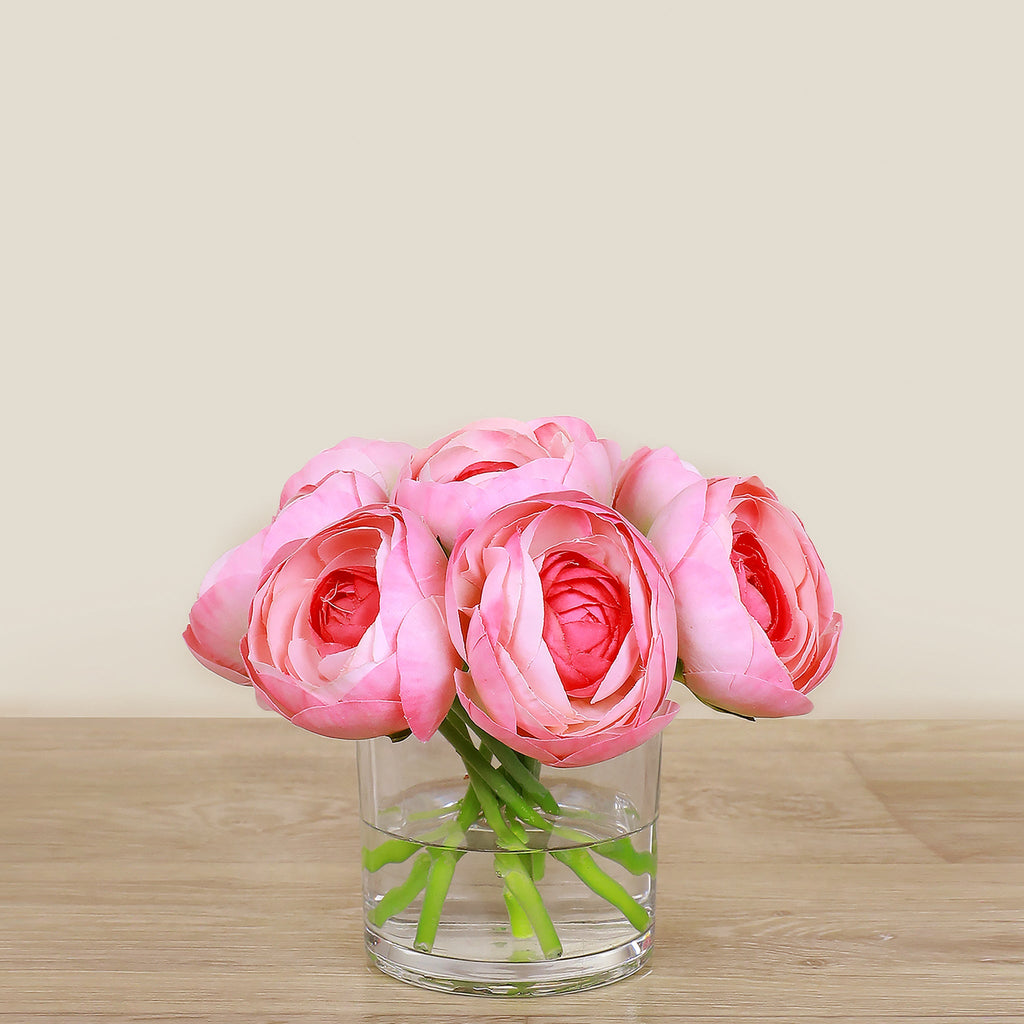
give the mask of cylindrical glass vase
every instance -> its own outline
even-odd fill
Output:
[[[366,949],[372,962],[386,974],[418,986],[452,992],[488,995],[536,995],[581,991],[624,978],[642,968],[653,950],[657,819],[661,747],[660,736],[614,759],[581,769],[551,768],[522,757],[510,767],[509,750],[465,731],[459,752],[439,733],[425,744],[412,737],[396,742],[383,738],[358,742]]]

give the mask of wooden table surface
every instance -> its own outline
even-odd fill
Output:
[[[315,737],[272,717],[265,720],[7,719],[0,728],[0,1024],[83,1024],[153,1022],[288,1024],[340,1021],[407,1022],[683,1022],[728,1020],[810,1022],[1024,1022],[1024,722],[860,722],[806,719],[750,724],[732,719],[675,721],[667,733],[662,787],[656,952],[643,974],[588,994],[524,999],[477,998],[426,992],[386,978],[367,965],[361,941],[354,745]]]

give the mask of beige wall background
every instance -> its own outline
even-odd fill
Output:
[[[1024,717],[1020,443],[1023,236],[1022,6],[1016,2],[452,3],[32,2],[0,7],[0,266],[4,347],[3,653],[2,715],[258,715],[250,693],[202,670],[179,638],[206,567],[270,517],[283,479],[315,452],[353,434],[425,443],[479,416],[580,415],[624,447],[670,445],[708,474],[757,472],[803,517],[831,575],[847,628],[835,672],[817,691],[816,714],[827,717]]]

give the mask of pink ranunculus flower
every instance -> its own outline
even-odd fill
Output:
[[[828,674],[834,662],[843,619],[834,609],[832,589],[824,567],[800,520],[756,477],[729,477],[694,481],[663,505],[647,535],[667,563],[676,597],[680,656],[686,685],[702,700],[716,708],[751,717],[780,717],[803,714],[813,709],[807,694]]]
[[[267,527],[226,553],[209,570],[203,580],[183,637],[191,652],[203,665],[225,678],[243,684],[251,684],[238,648],[248,626],[249,607],[262,575],[298,543],[365,504],[388,501],[388,488],[393,486],[401,465],[409,459],[414,449],[407,444],[351,438],[309,460],[284,486],[278,513]]]
[[[460,533],[475,525],[500,506],[541,493],[563,490],[578,490],[610,505],[614,483],[621,461],[618,446],[612,441],[598,438],[591,426],[576,417],[557,417],[526,422],[510,419],[479,420],[442,438],[416,453],[403,471],[395,493],[395,503],[419,511],[449,551]]]
[[[667,725],[679,708],[668,699],[677,657],[673,594],[664,565],[642,535],[614,510],[576,491],[533,497],[502,507],[458,540],[450,558],[445,590],[448,630],[469,671],[456,673],[458,697],[472,719],[482,728],[517,751],[554,766],[581,766],[596,763],[637,747]]]
[[[248,631],[242,645],[243,658],[262,702],[308,731],[335,738],[360,739],[412,731],[422,741],[432,736],[454,700],[454,672],[460,662],[449,639],[442,607],[446,560],[439,543],[419,517],[394,505],[383,503],[363,507],[305,540],[270,571],[254,597]]]

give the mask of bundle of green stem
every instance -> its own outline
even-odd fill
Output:
[[[539,778],[541,763],[514,751],[474,725],[457,700],[438,730],[462,758],[470,785],[458,804],[456,819],[415,841],[402,838],[388,839],[373,848],[363,848],[363,867],[370,872],[413,859],[406,879],[383,894],[372,914],[372,923],[379,927],[423,896],[413,947],[428,953],[434,946],[445,903],[459,860],[467,851],[463,842],[473,826],[489,828],[494,838],[494,869],[501,879],[511,933],[519,940],[535,936],[544,957],[551,960],[562,955],[562,944],[536,884],[544,875],[546,857],[550,855],[570,869],[589,889],[618,909],[640,934],[650,926],[650,914],[628,891],[599,865],[592,854],[614,861],[634,875],[655,874],[655,855],[635,849],[628,835],[596,842],[594,837],[560,824],[561,808]]]

